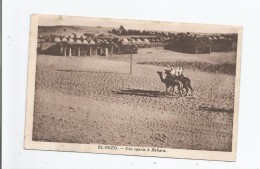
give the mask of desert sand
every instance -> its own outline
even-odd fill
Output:
[[[233,111],[234,101],[235,76],[230,74],[210,72],[184,68],[184,75],[190,78],[194,93],[186,97],[179,97],[175,94],[165,96],[165,85],[161,82],[157,71],[163,71],[169,67],[144,64],[138,62],[169,62],[184,61],[217,64],[226,63],[235,64],[235,54],[231,52],[227,53],[195,54],[186,54],[160,49],[149,48],[147,49],[139,49],[139,54],[133,55],[133,74],[129,75],[129,55],[115,55],[108,58],[100,56],[73,57],[38,55],[37,60],[33,132],[33,140],[38,141],[72,143],[121,145],[184,149],[226,151],[231,151],[232,147]]]

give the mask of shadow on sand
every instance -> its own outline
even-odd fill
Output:
[[[235,111],[232,109],[219,108],[209,107],[203,106],[199,106],[199,110],[209,111],[214,112],[223,112],[232,113]]]
[[[165,92],[155,91],[149,90],[133,89],[125,89],[127,90],[113,91],[114,94],[125,95],[133,95],[137,96],[152,97],[158,97],[165,96]]]

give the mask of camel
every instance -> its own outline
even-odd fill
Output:
[[[166,88],[166,94],[170,93],[169,92],[169,89],[172,88],[173,88],[173,91],[176,85],[179,91],[179,96],[183,95],[182,94],[182,86],[183,86],[181,82],[181,81],[176,78],[165,78],[163,77],[163,73],[159,71],[156,72],[159,74],[161,82],[165,84]]]
[[[184,88],[186,92],[184,96],[188,96],[187,95],[189,91],[190,88],[191,94],[192,96],[193,94],[193,88],[192,88],[190,79],[187,77],[182,76],[184,75],[180,75],[176,77],[178,78],[177,79],[183,84],[183,88]]]
[[[176,80],[177,78],[180,82],[181,80],[181,82],[183,86],[182,88],[184,88],[186,93],[185,94],[184,96],[188,96],[187,95],[190,89],[191,93],[192,96],[193,94],[193,88],[192,88],[190,79],[188,77],[184,77],[182,73],[181,75],[176,76]],[[170,70],[165,70],[166,75],[169,77],[170,77],[172,76],[170,72]]]

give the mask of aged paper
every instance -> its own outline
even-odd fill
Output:
[[[218,25],[194,24],[163,22],[64,16],[44,15],[31,15],[31,22],[28,76],[26,122],[24,148],[29,149],[99,153],[147,156],[236,161],[236,154],[240,72],[240,67],[242,36],[242,27]]]

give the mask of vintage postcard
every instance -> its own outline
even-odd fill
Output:
[[[110,19],[45,15],[31,15],[31,22],[27,97],[27,107],[24,148],[29,149],[67,151],[163,157],[215,160],[236,161],[240,71],[240,65],[242,37],[242,27],[217,25],[176,23],[152,21]]]

